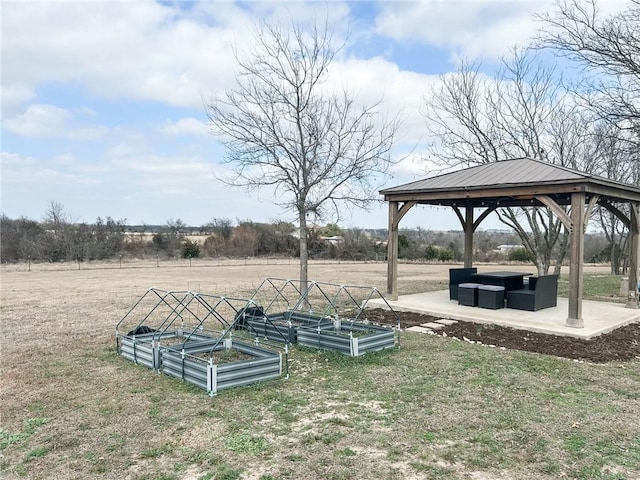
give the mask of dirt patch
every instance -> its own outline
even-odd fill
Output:
[[[640,322],[621,327],[609,333],[587,340],[561,336],[538,333],[494,325],[459,321],[436,331],[437,335],[468,340],[498,347],[557,356],[600,363],[616,361],[627,361],[640,357]],[[411,312],[401,312],[402,326],[406,328],[438,320],[438,317]],[[376,309],[368,312],[369,320],[377,323],[394,325],[398,322],[396,316],[388,310]]]

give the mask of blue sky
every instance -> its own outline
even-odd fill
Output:
[[[250,40],[249,30],[258,18],[272,20],[329,18],[339,38],[349,33],[346,47],[333,66],[333,81],[346,82],[364,104],[383,97],[381,108],[390,115],[402,110],[405,119],[394,155],[403,159],[387,186],[408,182],[429,174],[427,165],[422,159],[428,139],[420,107],[427,91],[463,57],[481,60],[485,74],[490,75],[500,59],[514,44],[525,45],[537,27],[532,13],[554,8],[552,2],[502,1],[342,2],[153,2],[2,1],[2,90],[1,211],[13,219],[21,216],[41,220],[51,201],[61,203],[73,221],[94,222],[98,216],[126,219],[129,224],[163,224],[174,218],[196,227],[216,218],[262,221],[296,220],[271,203],[271,192],[250,193],[220,183],[229,168],[221,163],[225,151],[209,133],[201,98],[222,92],[234,82],[233,46],[242,53]],[[402,227],[420,226],[427,229],[459,229],[456,215],[445,209],[417,208],[403,219]],[[383,204],[367,212],[356,210],[343,216],[341,227],[387,228],[387,207]],[[485,229],[500,225],[496,222],[487,222]]]

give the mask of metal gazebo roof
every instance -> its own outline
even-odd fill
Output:
[[[601,177],[530,158],[520,158],[485,164],[385,189],[380,191],[386,200],[413,201],[420,203],[448,205],[466,205],[466,202],[479,206],[485,206],[493,201],[498,202],[500,206],[524,206],[533,204],[542,205],[529,196],[539,194],[550,195],[558,204],[565,205],[570,204],[571,192],[584,191],[589,202],[591,196],[596,194],[615,202],[640,201],[640,188]]]
[[[385,189],[380,191],[389,205],[389,228],[387,294],[393,299],[397,299],[397,269],[398,225],[403,216],[416,204],[440,205],[452,207],[460,220],[465,233],[465,266],[471,266],[472,258],[473,233],[480,223],[495,209],[503,207],[537,206],[549,208],[563,223],[571,235],[569,302],[567,325],[581,327],[583,323],[581,316],[584,233],[591,212],[595,205],[601,205],[619,218],[630,230],[629,283],[634,286],[638,279],[638,267],[640,263],[640,188],[594,175],[530,158],[518,158],[485,164]],[[638,308],[637,292],[629,290],[628,307]],[[625,213],[619,205],[629,203],[629,214]],[[474,208],[485,209],[478,217],[474,218]]]

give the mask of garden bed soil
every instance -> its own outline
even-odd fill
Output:
[[[256,357],[239,351],[233,348],[229,349],[219,350],[213,353],[213,359],[215,365],[221,364],[242,361],[254,360]],[[208,362],[212,356],[210,352],[201,352],[203,353],[192,354],[192,356],[201,360]]]
[[[599,363],[640,359],[640,322],[621,327],[613,331],[588,340],[556,335],[545,334],[495,325],[459,321],[454,324],[445,326],[435,332],[438,335],[460,339],[465,338],[472,341],[504,348],[544,354]],[[400,312],[403,329],[438,320],[438,317],[411,312]],[[368,319],[373,322],[388,325],[397,325],[397,319],[394,313],[381,309],[375,309],[367,312]]]
[[[177,337],[164,338],[160,340],[160,346],[164,347],[168,347],[172,346],[181,345],[185,343],[185,337],[179,336],[175,336]]]

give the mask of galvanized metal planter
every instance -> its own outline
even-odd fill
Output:
[[[173,346],[160,349],[161,363],[161,371],[169,376],[183,380],[205,390],[212,396],[223,389],[262,382],[281,377],[282,371],[282,355],[264,348],[227,339],[222,342],[218,340],[195,342],[190,342],[182,346]],[[225,363],[216,363],[216,353],[235,350],[251,357],[251,359]],[[205,353],[205,357],[197,355]]]
[[[212,395],[223,389],[266,381],[288,374],[288,342],[284,347],[284,355],[260,344],[268,343],[237,329],[242,312],[257,310],[250,300],[200,294],[192,292],[172,292],[150,288],[138,301],[116,326],[116,345],[119,353],[126,359],[191,383],[205,390]],[[234,361],[224,361],[227,352],[235,352],[247,358]],[[246,341],[242,341],[243,336],[247,337]]]
[[[161,364],[160,352],[165,342],[171,342],[177,340],[181,340],[180,344],[187,343],[193,343],[201,341],[209,341],[213,338],[205,335],[193,335],[187,338],[183,336],[181,331],[161,332],[156,332],[134,335],[125,335],[120,338],[120,354],[127,359],[139,364],[155,370],[160,370]]]
[[[121,338],[120,347],[120,354],[129,360],[155,370],[158,370],[160,365],[159,352],[159,338],[157,341],[152,332],[151,334],[124,336]],[[175,335],[169,335],[173,337]]]
[[[312,328],[327,329],[333,328],[333,319],[311,314],[293,311],[279,313],[259,316],[246,316],[243,322],[243,328],[263,338],[279,342],[287,342],[293,344],[298,343],[298,332],[300,327],[307,326]]]
[[[298,332],[298,344],[315,348],[335,350],[343,354],[355,357],[371,352],[395,347],[396,334],[393,328],[359,323],[353,323],[337,325],[331,329],[315,329],[308,327],[299,327]]]
[[[288,342],[318,348],[335,350],[347,355],[360,356],[369,352],[399,346],[400,338],[400,316],[394,311],[398,320],[397,329],[387,326],[379,326],[368,323],[366,305],[373,297],[384,298],[375,287],[347,286],[321,282],[308,282],[305,286],[301,281],[266,278],[250,299],[257,305],[261,305],[259,311],[243,317],[242,327],[270,339],[275,340],[286,337]],[[387,307],[393,312],[388,302]]]
[[[223,389],[266,381],[288,374],[288,344],[297,343],[310,347],[334,350],[354,357],[400,345],[400,317],[387,305],[398,319],[398,328],[371,324],[367,319],[367,302],[374,297],[385,299],[375,288],[267,278],[250,299],[237,299],[185,291],[179,292],[149,289],[116,326],[116,346],[119,353],[126,359],[195,385],[213,395]],[[264,346],[274,342],[284,346],[284,354]],[[224,357],[229,351],[246,357],[225,361]]]

